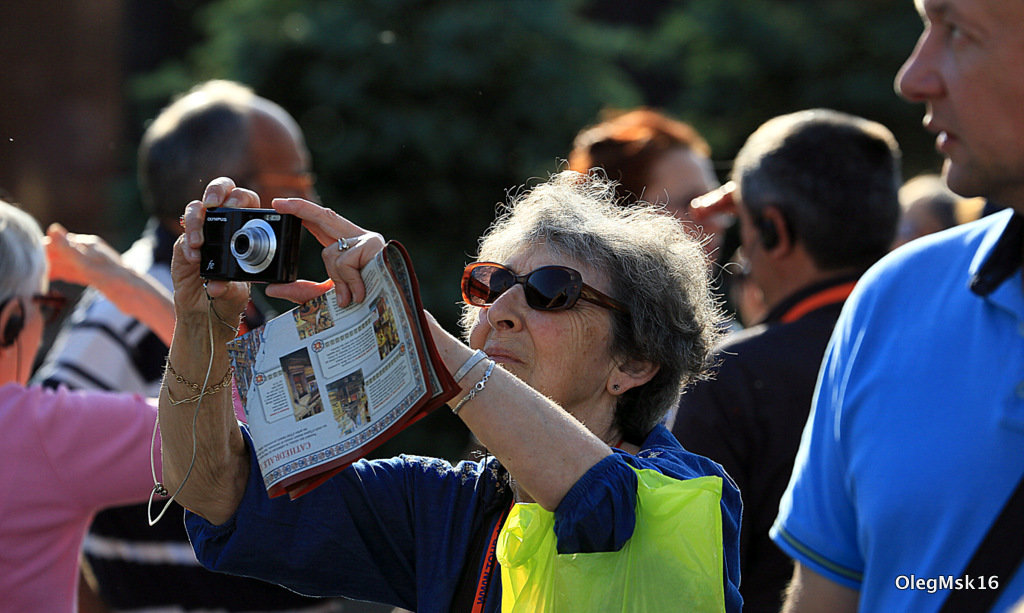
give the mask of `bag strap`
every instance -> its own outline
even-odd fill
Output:
[[[1005,585],[1011,582],[1024,556],[1024,478],[1022,478],[960,576],[968,580],[978,580],[986,583],[979,589],[967,589],[951,590],[939,613],[951,613],[959,611],[990,611],[1000,595]],[[990,590],[987,582],[993,577],[997,578],[999,585]]]
[[[472,536],[460,577],[455,589],[450,609],[451,613],[472,613],[477,602],[482,580],[489,581],[495,567],[494,548],[498,534],[514,502],[513,494],[507,485],[503,493],[499,491],[498,498],[489,504],[479,525]],[[491,524],[492,517],[496,523]]]

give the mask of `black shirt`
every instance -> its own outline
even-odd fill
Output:
[[[687,450],[710,458],[722,464],[739,486],[744,505],[740,539],[741,587],[745,612],[780,611],[783,591],[792,576],[793,562],[769,540],[768,532],[777,514],[779,500],[787,487],[825,349],[844,302],[859,275],[844,275],[806,287],[789,297],[770,311],[763,323],[728,336],[716,350],[717,374],[713,380],[700,381],[682,395],[672,431]]]

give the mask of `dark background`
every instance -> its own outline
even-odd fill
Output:
[[[895,133],[903,149],[905,177],[940,168],[931,137],[920,127],[922,108],[902,101],[893,93],[893,79],[922,29],[911,0],[477,0],[31,0],[0,2],[0,189],[46,224],[58,220],[74,231],[97,233],[123,250],[143,226],[135,182],[135,147],[146,124],[172,96],[201,80],[214,77],[240,80],[292,112],[306,133],[323,202],[357,222],[404,242],[416,263],[427,308],[452,330],[457,317],[458,277],[507,190],[539,180],[562,167],[576,131],[597,120],[602,109],[650,105],[694,124],[710,141],[719,175],[725,179],[733,156],[748,134],[769,117],[804,108],[826,106],[883,122]],[[451,416],[435,415],[413,429],[431,434],[397,441],[384,449],[456,454],[465,444],[466,432]],[[323,267],[308,244],[304,275],[320,279]]]

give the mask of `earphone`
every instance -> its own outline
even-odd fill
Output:
[[[17,306],[18,312],[16,313],[12,312],[4,326],[0,338],[0,347],[7,347],[13,344],[17,339],[24,327],[25,322],[24,311],[20,299],[15,298],[11,298]]]
[[[765,250],[770,250],[774,248],[778,245],[779,241],[778,231],[773,221],[765,216],[761,216],[757,223],[759,231],[761,235],[761,241]]]

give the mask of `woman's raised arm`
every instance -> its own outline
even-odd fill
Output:
[[[179,503],[215,524],[223,523],[233,515],[244,492],[249,470],[249,458],[233,409],[230,366],[225,344],[236,336],[236,327],[248,301],[248,285],[240,282],[210,281],[207,285],[199,274],[199,249],[203,241],[202,229],[207,207],[258,207],[259,200],[255,193],[236,187],[230,179],[218,178],[207,187],[203,201],[194,201],[187,206],[183,219],[184,233],[175,244],[171,268],[174,287],[174,305],[176,323],[168,357],[168,366],[159,400],[159,414],[163,460],[163,484]]]
[[[147,274],[133,270],[123,263],[119,254],[98,236],[70,233],[59,224],[51,224],[47,231],[44,243],[50,267],[50,279],[93,287],[104,294],[118,309],[142,322],[166,344],[170,345],[175,318],[172,294],[156,280]]]

